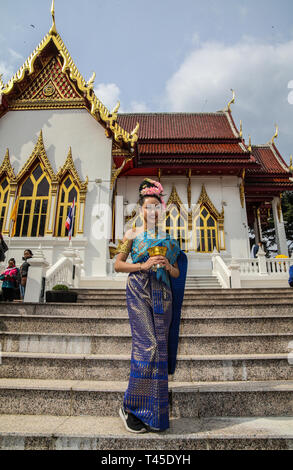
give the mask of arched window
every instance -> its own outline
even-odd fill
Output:
[[[188,227],[187,220],[184,213],[182,215],[179,208],[174,203],[167,212],[165,222],[165,230],[170,236],[178,241],[182,250],[187,250]]]
[[[16,225],[15,237],[35,237],[44,236],[46,228],[46,223],[50,199],[51,185],[41,162],[38,162],[32,169],[29,175],[24,180],[19,189],[18,205]]]
[[[184,251],[188,251],[188,213],[183,204],[178,194],[174,185],[173,186],[172,191],[167,204],[167,208],[165,222],[164,224],[166,232],[170,234],[171,237],[177,240],[180,245],[180,248]]]
[[[195,246],[197,252],[213,252],[215,246],[218,250],[217,224],[217,221],[205,206],[201,206],[199,214],[195,221]]]
[[[60,168],[56,176],[60,182],[55,229],[55,236],[61,237],[65,237],[68,235],[68,231],[65,226],[65,223],[72,203],[75,199],[75,206],[72,236],[83,233],[84,225],[85,204],[88,182],[88,178],[86,178],[85,182],[82,182],[75,167],[72,155],[72,151],[70,147],[69,150],[68,155],[62,168]]]
[[[79,191],[73,182],[71,177],[68,173],[64,178],[60,185],[58,207],[57,215],[56,232],[56,236],[60,237],[64,237],[68,235],[68,231],[65,226],[65,223],[71,206],[75,199],[75,208],[73,225],[72,236],[75,236],[76,232],[76,221],[78,216],[79,206]]]
[[[0,180],[0,232],[2,232],[5,225],[5,222],[7,214],[8,203],[9,199],[8,200],[9,190],[9,183],[7,177],[5,177]]]
[[[192,212],[193,242],[193,248],[196,252],[209,253],[213,252],[215,248],[219,251],[225,249],[224,224],[224,210],[223,208],[221,214],[215,207],[208,196],[204,185],[203,185],[199,199]]]

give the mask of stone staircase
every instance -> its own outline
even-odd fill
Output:
[[[157,434],[132,435],[125,430],[118,416],[118,412],[127,384],[130,365],[131,338],[124,289],[106,290],[79,289],[78,304],[42,304],[0,303],[0,322],[2,359],[0,369],[0,449],[145,449],[154,450],[231,449],[293,449],[293,357],[289,353],[293,348],[293,290],[287,289],[188,289],[185,293],[181,324],[177,368],[174,376],[170,376],[169,389],[171,426],[168,431]]]
[[[186,280],[186,289],[221,289],[222,287],[216,276],[208,275],[204,275],[200,276],[188,276]]]

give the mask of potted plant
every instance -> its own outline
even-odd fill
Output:
[[[68,286],[62,284],[58,284],[53,287],[51,291],[46,291],[46,302],[49,303],[55,302],[56,303],[76,303],[77,299],[77,293],[73,291],[69,290]]]

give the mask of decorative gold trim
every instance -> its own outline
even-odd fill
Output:
[[[53,23],[49,33],[52,35],[57,35],[57,31],[55,21],[55,4],[54,0],[52,0],[51,12],[52,18]]]
[[[80,195],[85,195],[87,191],[88,185],[88,178],[87,176],[85,182],[82,182],[77,171],[73,160],[71,146],[69,149],[68,155],[64,164],[58,171],[56,176],[60,183],[68,172],[71,175],[73,183],[77,186],[80,192]],[[85,200],[83,199],[81,198],[81,200]]]
[[[232,89],[231,88],[232,94],[232,98],[229,102],[227,106],[224,111],[231,111],[231,105],[235,103],[235,91]]]
[[[112,132],[115,141],[120,144],[123,142],[130,145],[133,149],[138,139],[139,122],[131,133],[128,132],[118,125],[117,119],[101,102],[96,96],[93,90],[93,78],[86,82],[80,73],[72,59],[68,51],[56,29],[55,20],[55,8],[53,0],[51,11],[52,15],[53,23],[52,27],[49,32],[44,38],[25,62],[16,73],[4,87],[1,91],[5,95],[9,95],[15,85],[19,83],[25,78],[26,74],[29,75],[33,74],[35,70],[34,66],[36,60],[46,48],[50,42],[54,44],[58,52],[61,56],[63,60],[62,73],[68,72],[70,80],[76,84],[80,93],[88,102],[90,106],[90,112],[97,121],[103,121],[105,126]]]
[[[31,155],[21,170],[18,174],[16,178],[18,184],[30,170],[34,163],[39,159],[43,165],[45,173],[48,175],[52,184],[58,184],[58,179],[55,174],[53,170],[50,162],[47,156],[43,141],[43,135],[41,130],[39,136],[39,137]]]
[[[13,111],[28,110],[33,110],[54,109],[71,109],[80,108],[87,109],[84,100],[77,99],[63,100],[51,100],[47,99],[45,100],[16,100],[9,103],[9,110]]]
[[[207,194],[205,187],[205,186],[203,183],[201,193],[197,203],[197,208],[196,212],[198,211],[198,207],[205,205],[206,207],[212,214],[216,219],[220,219],[222,214],[220,214],[211,201],[208,195]]]
[[[0,92],[5,86],[5,85],[2,79],[3,75],[4,74],[0,74]]]
[[[5,173],[11,185],[11,183],[16,183],[16,177],[12,166],[11,165],[9,153],[9,149],[7,147],[6,152],[2,163],[0,166],[0,179]]]
[[[269,143],[273,144],[272,145],[274,144],[274,140],[277,138],[278,138],[279,127],[276,123],[275,126],[275,133],[273,137],[272,138]]]
[[[289,171],[292,172],[293,172],[292,156],[293,155],[290,155],[290,162]]]
[[[239,187],[240,193],[240,199],[242,208],[244,208],[245,198],[245,169],[243,169],[241,178],[241,182]]]
[[[167,207],[172,204],[175,204],[179,209],[182,205],[182,202],[177,192],[175,185],[173,184],[171,193],[168,200],[167,205]]]
[[[115,182],[121,172],[126,164],[134,158],[134,154],[133,156],[125,158],[122,164],[119,168],[112,166],[112,174],[111,179],[110,188],[112,191]]]
[[[243,136],[243,133],[242,120],[240,120],[240,128],[239,135],[242,139]]]
[[[252,151],[252,147],[251,136],[249,136],[249,142],[248,149],[251,153]]]

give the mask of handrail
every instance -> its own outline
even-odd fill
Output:
[[[230,282],[231,276],[231,272],[219,254],[214,254],[212,258],[213,269],[213,273],[218,279],[223,288],[229,288],[231,287]]]
[[[50,290],[57,284],[63,284],[69,286],[67,287],[72,287],[73,283],[73,263],[72,259],[68,258],[69,257],[62,256],[54,265],[49,268],[46,274],[46,290]]]

